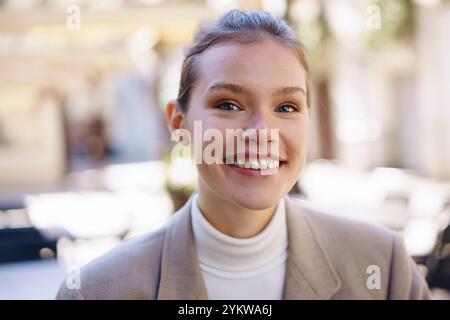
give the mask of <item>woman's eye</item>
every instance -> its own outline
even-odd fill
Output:
[[[291,105],[283,105],[277,108],[278,113],[279,112],[285,113],[289,113],[294,112],[299,110],[295,107]]]
[[[224,102],[217,105],[217,108],[227,111],[239,111],[240,109],[236,104],[229,102]]]

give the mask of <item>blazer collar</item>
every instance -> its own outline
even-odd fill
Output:
[[[161,262],[161,270],[159,287],[157,299],[168,299],[191,300],[200,299],[204,300],[208,299],[207,293],[202,274],[197,257],[193,235],[190,216],[192,196],[185,205],[174,214],[167,227],[162,253]]]
[[[283,299],[291,300],[296,299],[330,299],[341,288],[341,282],[329,259],[315,235],[313,229],[304,209],[286,196],[286,214],[288,230],[288,238],[289,244],[283,295]],[[174,214],[167,227],[161,258],[161,272],[157,299],[184,299],[188,300],[199,299],[209,299],[197,257],[193,235],[190,216],[192,198],[178,211]]]
[[[287,300],[300,299],[318,299],[327,300],[337,293],[341,286],[341,282],[325,251],[314,233],[313,227],[307,216],[306,209],[286,196],[286,212],[288,231],[288,240],[289,242],[283,298]]]

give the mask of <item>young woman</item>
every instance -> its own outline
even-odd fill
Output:
[[[244,12],[232,10],[213,23],[203,26],[198,32],[188,50],[183,64],[178,98],[167,104],[167,116],[171,131],[183,129],[194,135],[196,122],[201,124],[203,133],[212,128],[226,136],[226,129],[243,130],[235,138],[242,139],[245,146],[252,142],[263,143],[262,138],[254,132],[278,129],[277,136],[267,135],[267,145],[277,144],[273,155],[248,152],[240,153],[235,147],[225,152],[230,140],[224,139],[224,152],[231,161],[211,163],[204,161],[197,165],[199,174],[198,192],[171,219],[162,229],[152,234],[126,242],[82,269],[80,287],[71,289],[64,282],[56,298],[63,299],[418,299],[429,298],[429,291],[424,280],[407,254],[401,238],[387,229],[350,221],[316,211],[304,203],[290,199],[287,195],[298,179],[306,158],[311,97],[305,53],[294,32],[281,20],[265,12]],[[263,174],[271,168],[271,174]]]

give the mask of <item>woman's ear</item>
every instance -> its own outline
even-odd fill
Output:
[[[167,103],[166,110],[166,115],[170,132],[172,133],[174,131],[183,127],[184,114],[183,113],[179,104],[177,100],[171,100]]]

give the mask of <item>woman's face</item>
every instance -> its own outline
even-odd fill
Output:
[[[263,210],[275,205],[294,185],[305,162],[309,127],[309,115],[306,102],[306,75],[304,69],[292,50],[272,40],[265,40],[256,43],[244,44],[233,42],[217,44],[202,53],[197,65],[198,77],[192,89],[188,109],[184,118],[183,127],[189,130],[193,138],[194,132],[194,121],[201,121],[203,132],[211,127],[221,131],[224,142],[224,158],[226,145],[226,129],[261,130],[279,129],[279,139],[269,139],[267,143],[268,151],[272,144],[278,142],[278,150],[272,156],[278,157],[280,161],[278,169],[273,174],[261,175],[261,170],[245,168],[245,164],[236,165],[232,164],[198,164],[200,190],[211,194],[240,207],[252,210]],[[250,163],[257,160],[264,160],[261,154],[247,154],[245,160]],[[211,142],[203,142],[203,149]],[[248,139],[246,151],[249,151]],[[235,146],[234,155],[238,153]]]

